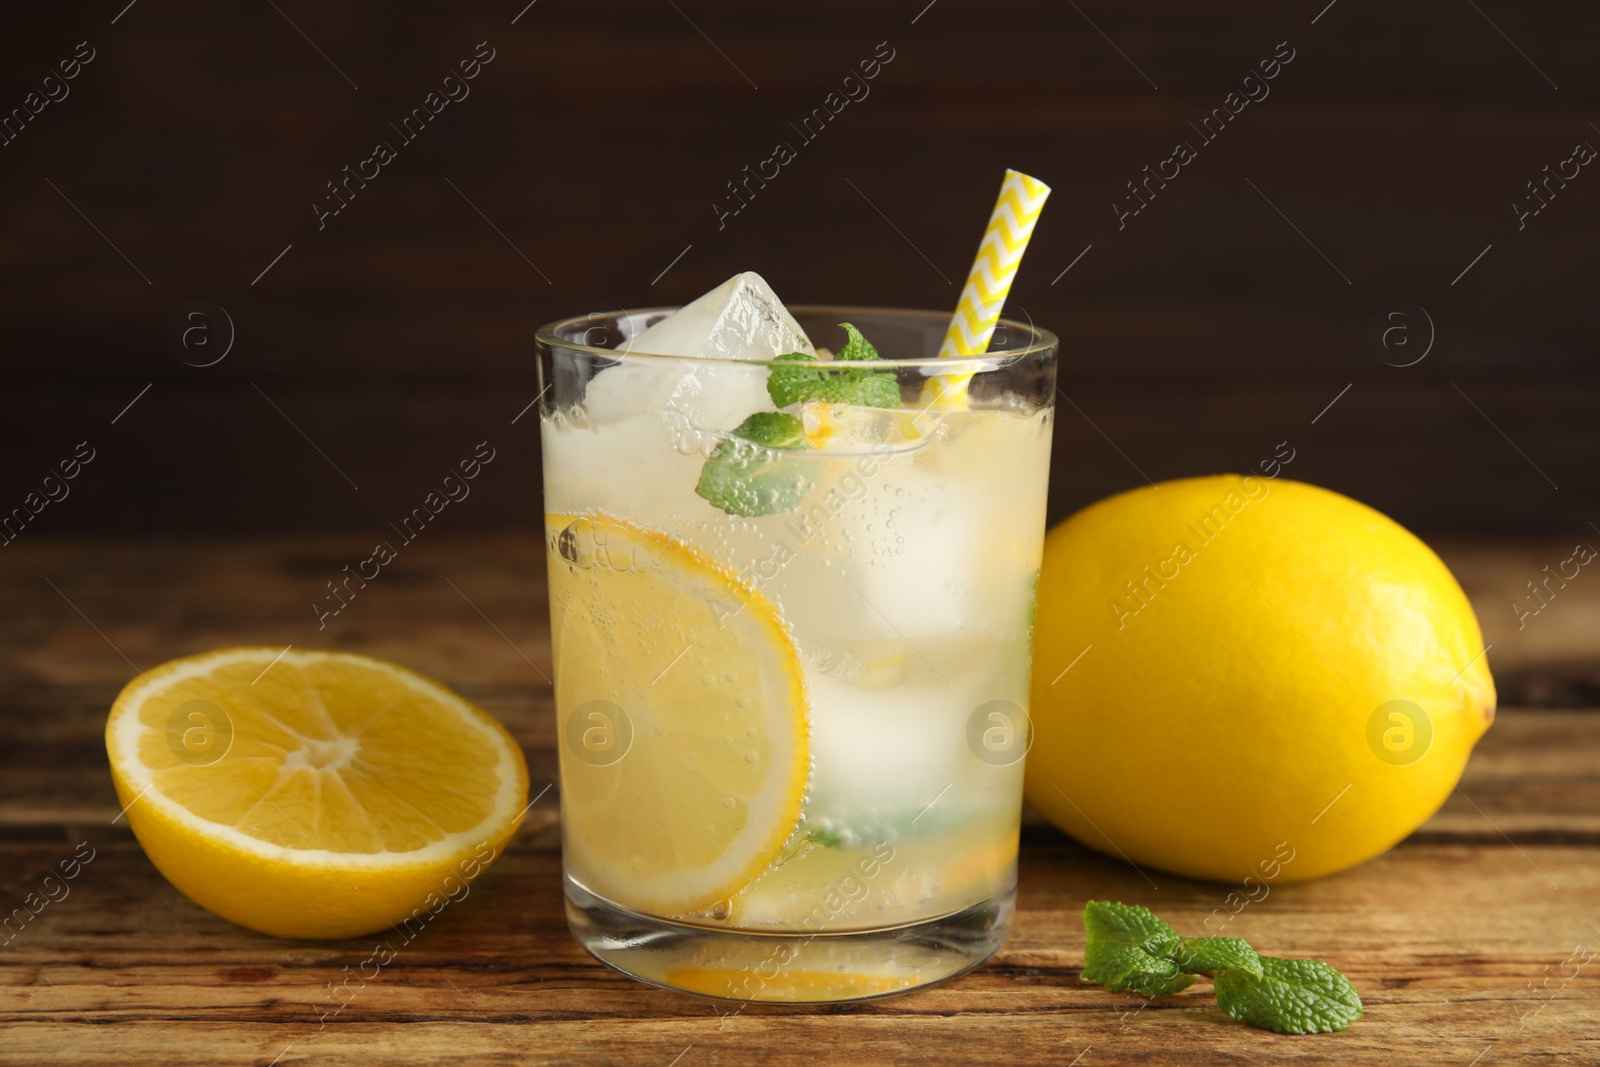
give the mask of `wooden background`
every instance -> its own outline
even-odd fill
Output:
[[[502,0],[445,5],[95,0],[8,10],[0,40],[0,110],[15,107],[82,40],[97,58],[0,153],[0,327],[6,371],[0,390],[0,508],[11,508],[82,439],[99,449],[94,466],[29,531],[129,536],[383,529],[485,438],[509,456],[448,521],[458,529],[531,528],[540,510],[533,420],[511,421],[535,394],[530,335],[538,323],[584,310],[685,301],[741,269],[759,269],[788,301],[951,307],[1004,166],[1028,170],[1056,188],[1013,297],[1013,310],[1060,332],[1066,351],[1052,499],[1053,516],[1148,479],[1251,468],[1287,439],[1297,456],[1286,474],[1353,493],[1422,532],[1579,534],[1600,519],[1596,271],[1600,178],[1585,169],[1520,233],[1511,205],[1543,168],[1600,139],[1600,9],[1577,3],[1175,2],[794,2]],[[1111,205],[1146,164],[1157,163],[1284,41],[1296,57],[1193,163],[1120,231]],[[237,340],[218,365],[187,366],[167,343],[168,316],[196,298],[225,308]],[[484,40],[496,57],[411,145],[390,128]],[[790,130],[883,41],[895,57],[811,144]],[[320,231],[311,205],[379,139],[397,141],[399,156]],[[1397,298],[1425,309],[1437,339],[1420,364],[1389,366],[1424,350],[1426,324],[1411,322],[1412,348],[1387,354],[1368,343],[1368,320]],[[783,138],[799,156],[720,231],[713,204]]]

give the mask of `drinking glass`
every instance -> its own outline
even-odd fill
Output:
[[[553,322],[536,333],[567,911],[573,934],[598,959],[645,982],[722,998],[762,1001],[839,1001],[886,995],[948,979],[982,963],[1004,943],[1013,916],[1035,596],[1045,523],[1057,338],[1034,326],[1003,319],[984,357],[938,360],[948,313],[844,307],[788,308],[815,345],[839,347],[850,322],[878,348],[877,361],[809,364],[825,377],[871,374],[894,408],[814,400],[785,410],[796,436],[755,442],[747,416],[778,407],[767,386],[790,362],[667,356],[627,350],[628,342],[674,309],[620,311]],[[953,401],[929,402],[933,378],[964,384]]]

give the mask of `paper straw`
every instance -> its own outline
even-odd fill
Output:
[[[986,352],[1014,278],[1051,188],[1031,177],[1008,168],[992,213],[939,354],[942,359],[978,356]],[[935,407],[965,408],[967,387],[972,373],[931,377],[924,387],[923,402]]]

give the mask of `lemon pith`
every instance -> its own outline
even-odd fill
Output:
[[[566,866],[587,888],[628,908],[668,916],[692,913],[726,900],[772,865],[799,822],[809,771],[806,693],[797,649],[775,608],[760,592],[683,542],[607,516],[548,515],[547,521]]]
[[[1026,797],[1061,828],[1107,854],[1193,876],[1235,882],[1247,876],[1295,882],[1343,869],[1390,848],[1428,818],[1450,796],[1473,746],[1492,720],[1495,696],[1478,624],[1466,596],[1439,558],[1413,534],[1366,505],[1305,483],[1229,475],[1178,480],[1125,493],[1091,505],[1054,529],[1047,538],[1038,601],[1032,707],[1036,739],[1028,757]],[[1384,749],[1372,724],[1402,700],[1425,742],[1402,760]]]
[[[346,653],[237,647],[169,662],[132,680],[115,701],[106,728],[113,782],[130,826],[154,864],[186,896],[224,918],[261,932],[287,937],[342,938],[380,930],[453,893],[480,872],[521,824],[528,776],[519,746],[494,719],[438,683],[391,663]]]

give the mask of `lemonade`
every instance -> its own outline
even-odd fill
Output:
[[[1044,528],[1055,348],[1050,334],[1007,323],[984,358],[940,363],[932,358],[949,317],[913,312],[785,309],[757,275],[743,274],[675,314],[655,310],[571,320],[540,330],[545,500],[569,917],[580,940],[601,959],[647,981],[713,995],[758,1000],[834,1000],[886,994],[952,976],[988,958],[1010,929],[1025,747],[1033,607]],[[923,402],[928,379],[950,369],[973,375],[960,405]]]

